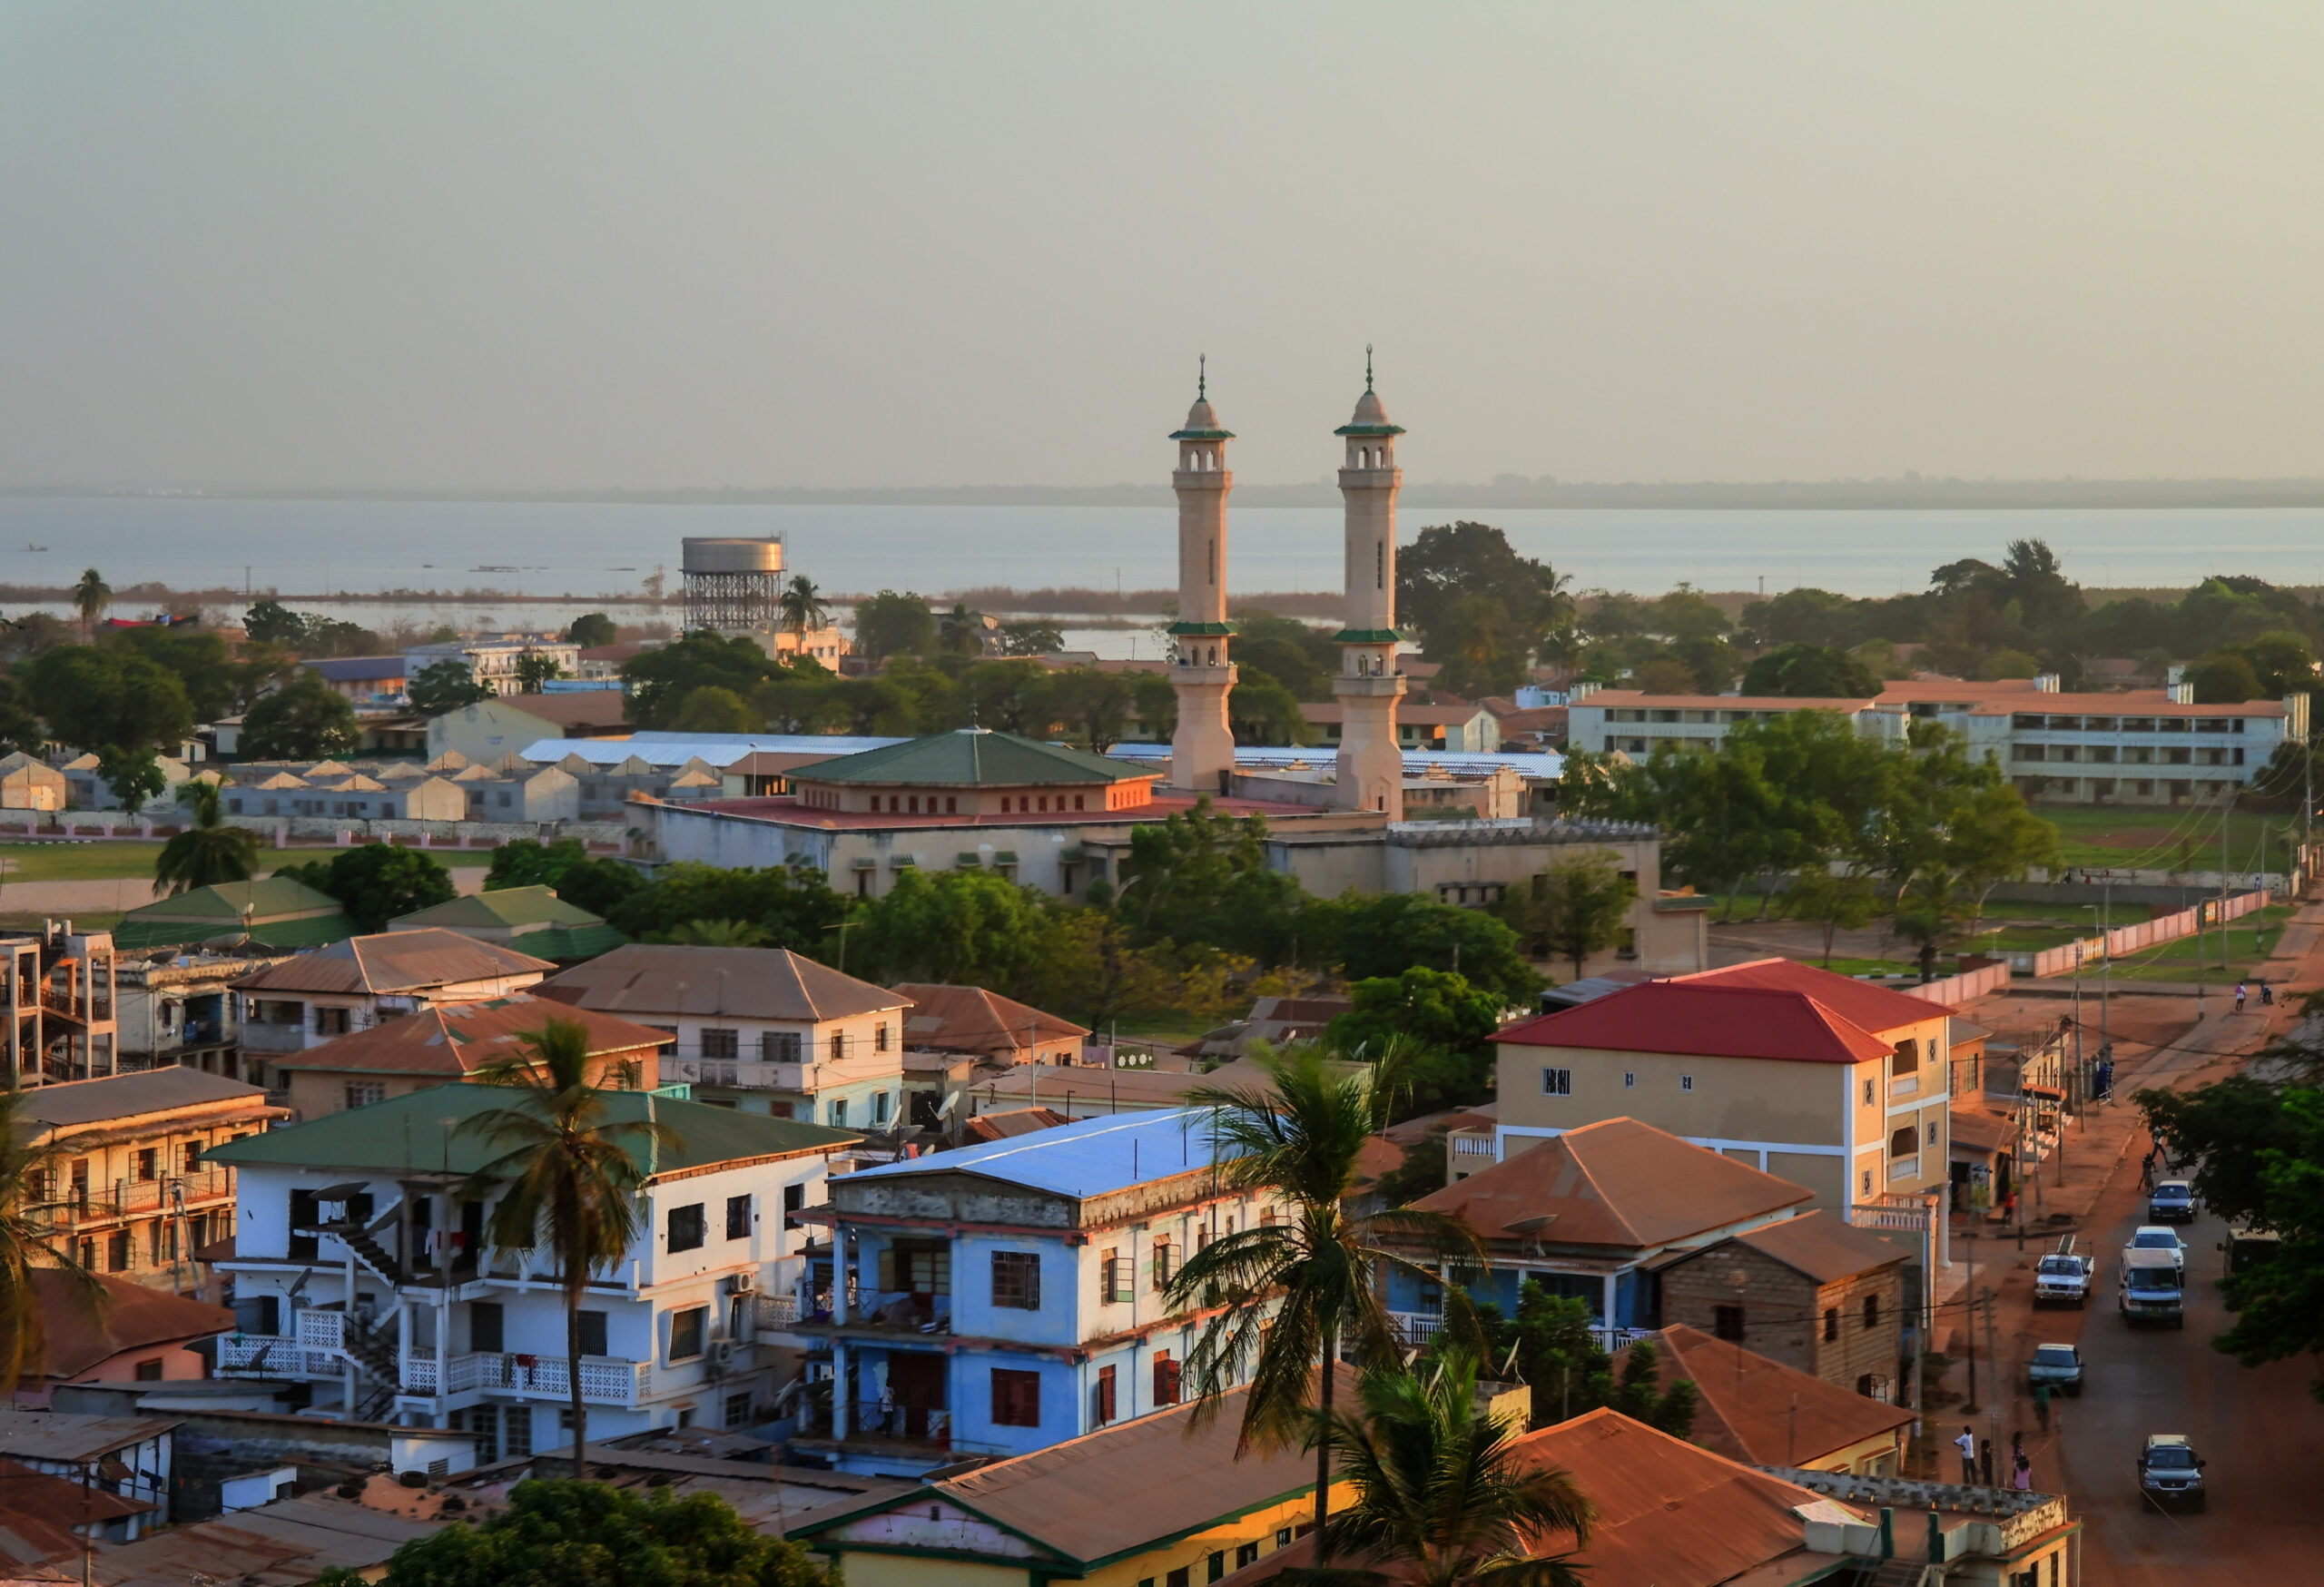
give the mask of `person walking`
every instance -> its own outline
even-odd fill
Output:
[[[2235,994],[2235,1013],[2240,1014],[2245,1011],[2245,1005],[2248,995],[2248,984],[2239,981]]]
[[[2151,1147],[2142,1158],[2142,1190],[2152,1190],[2154,1183],[2155,1149]]]
[[[1980,1442],[1980,1470],[1983,1485],[1989,1487],[1994,1485],[1994,1451],[1993,1440],[1987,1437]]]
[[[1975,1485],[1977,1482],[1976,1455],[1976,1439],[1970,1426],[1964,1425],[1961,1434],[1953,1442],[1959,1453],[1962,1465],[1964,1485]]]
[[[2032,1475],[2029,1458],[2021,1453],[2016,1459],[2010,1484],[2011,1489],[2020,1492],[2030,1492],[2032,1488]]]
[[[2263,981],[2260,984],[2260,1002],[2262,1007],[2273,1007],[2275,1000],[2271,984]]]

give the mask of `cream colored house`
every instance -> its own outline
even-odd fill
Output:
[[[1492,1140],[1496,1159],[1584,1124],[1622,1116],[1637,1119],[1814,1190],[1817,1207],[1840,1212],[1888,1197],[1943,1193],[1949,1175],[1947,1006],[1778,958],[1641,984],[1506,1029],[1498,1035],[1498,1118]]]
[[[0,759],[0,810],[62,811],[70,799],[70,787],[64,774],[42,761],[18,751]]]

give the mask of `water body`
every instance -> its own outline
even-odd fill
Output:
[[[249,500],[188,497],[0,497],[0,584],[66,584],[94,565],[117,586],[153,579],[177,588],[227,586],[301,593],[482,588],[586,596],[636,589],[659,567],[674,586],[684,536],[783,534],[789,566],[833,593],[905,587],[931,594],[978,586],[1159,587],[1175,583],[1175,513],[1167,507],[731,506],[534,502]],[[1966,556],[1998,561],[2010,539],[2039,536],[2063,556],[2070,577],[2092,586],[2186,587],[2209,574],[2251,574],[2279,584],[2324,584],[2324,508],[1872,510],[1536,509],[1473,512],[1504,528],[1518,549],[1573,576],[1575,587],[1658,592],[1683,580],[1709,590],[1778,590],[1805,583],[1855,596],[1924,588],[1933,567]],[[1234,509],[1231,585],[1244,590],[1328,590],[1340,578],[1339,513],[1332,508]],[[1401,515],[1404,537],[1461,514],[1429,508]],[[493,614],[514,624],[522,606]]]

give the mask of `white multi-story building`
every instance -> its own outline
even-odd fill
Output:
[[[497,1457],[554,1449],[570,1439],[562,1413],[577,1371],[593,1438],[687,1425],[738,1429],[763,1420],[775,1391],[774,1330],[788,1326],[807,1234],[796,1217],[823,1200],[828,1156],[859,1138],[844,1132],[632,1090],[606,1096],[610,1122],[662,1125],[671,1138],[632,1143],[645,1177],[634,1202],[638,1234],[621,1260],[590,1274],[581,1312],[578,1361],[569,1350],[563,1286],[548,1250],[498,1250],[487,1235],[500,1194],[475,1178],[503,1149],[465,1125],[516,1100],[505,1088],[464,1083],[437,1088],[216,1148],[208,1157],[240,1173],[234,1243],[214,1266],[231,1279],[240,1330],[220,1344],[220,1375],[288,1377],[311,1383],[317,1408],[345,1418],[468,1429]]]
[[[580,669],[579,646],[555,635],[509,633],[473,635],[452,640],[411,646],[403,653],[404,683],[408,688],[429,666],[449,661],[466,665],[473,680],[504,696],[523,692],[518,663],[527,656],[544,656],[556,665],[559,675],[576,676]]]
[[[1973,755],[1994,757],[2027,797],[2039,801],[2161,805],[2215,802],[2223,789],[2249,787],[2283,741],[2305,742],[2309,733],[2308,696],[2198,705],[2189,686],[2093,694],[2063,694],[2053,675],[2033,679],[1974,682],[1931,677],[1888,683],[1876,697],[1837,698],[1649,694],[1632,690],[1599,690],[1569,706],[1570,747],[1641,757],[1661,742],[1715,747],[1733,726],[1803,710],[1832,711],[1848,718],[1866,734],[1900,743],[1914,722],[1937,721],[1964,736]]]

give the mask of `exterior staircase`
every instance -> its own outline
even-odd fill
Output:
[[[362,1265],[391,1286],[399,1286],[406,1281],[398,1258],[378,1243],[372,1230],[360,1229],[349,1225],[331,1229],[354,1253]]]

